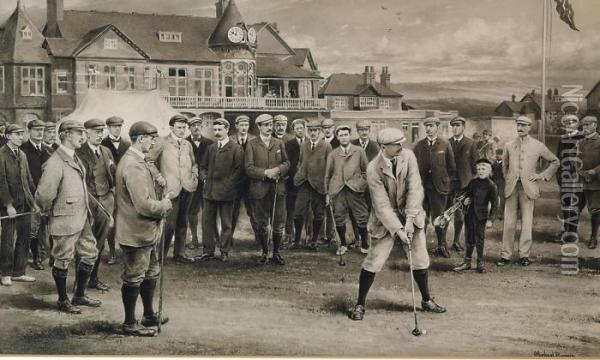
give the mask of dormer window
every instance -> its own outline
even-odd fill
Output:
[[[111,50],[116,50],[118,47],[118,43],[117,39],[113,38],[105,38],[104,41],[104,49]]]
[[[158,34],[159,40],[162,42],[172,42],[181,43],[182,36],[182,32],[177,32],[160,31]]]
[[[21,30],[21,35],[24,40],[31,40],[32,38],[32,33],[31,29],[27,26],[24,26]]]

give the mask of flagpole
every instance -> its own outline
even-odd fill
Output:
[[[542,71],[541,108],[541,121],[540,126],[541,128],[539,132],[540,140],[545,144],[546,117],[545,113],[546,105],[546,55],[547,31],[548,13],[547,8],[548,0],[542,0],[543,4],[543,24],[542,47]]]

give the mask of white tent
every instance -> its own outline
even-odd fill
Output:
[[[59,123],[66,120],[76,120],[82,123],[93,118],[104,120],[112,116],[116,116],[121,117],[124,121],[122,135],[128,138],[128,131],[131,125],[138,121],[146,121],[158,127],[159,135],[167,135],[169,132],[169,119],[178,112],[169,105],[160,95],[158,90],[140,91],[122,91],[93,89],[89,89],[87,94],[76,109],[70,114],[61,120]]]

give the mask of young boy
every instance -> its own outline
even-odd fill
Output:
[[[468,197],[463,201],[468,208],[465,214],[465,224],[466,250],[464,262],[452,270],[458,272],[471,269],[471,260],[474,246],[476,246],[477,252],[477,272],[484,273],[483,252],[486,222],[489,218],[493,218],[495,212],[497,208],[497,187],[490,178],[491,168],[491,162],[485,158],[481,158],[476,163],[477,177],[470,181],[466,191]]]

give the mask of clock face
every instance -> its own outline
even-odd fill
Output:
[[[249,42],[254,44],[256,41],[257,36],[256,32],[252,27],[248,32],[248,38]]]
[[[244,32],[242,28],[238,27],[233,27],[229,29],[228,34],[228,38],[231,42],[235,43],[239,43],[243,40],[244,36]]]

